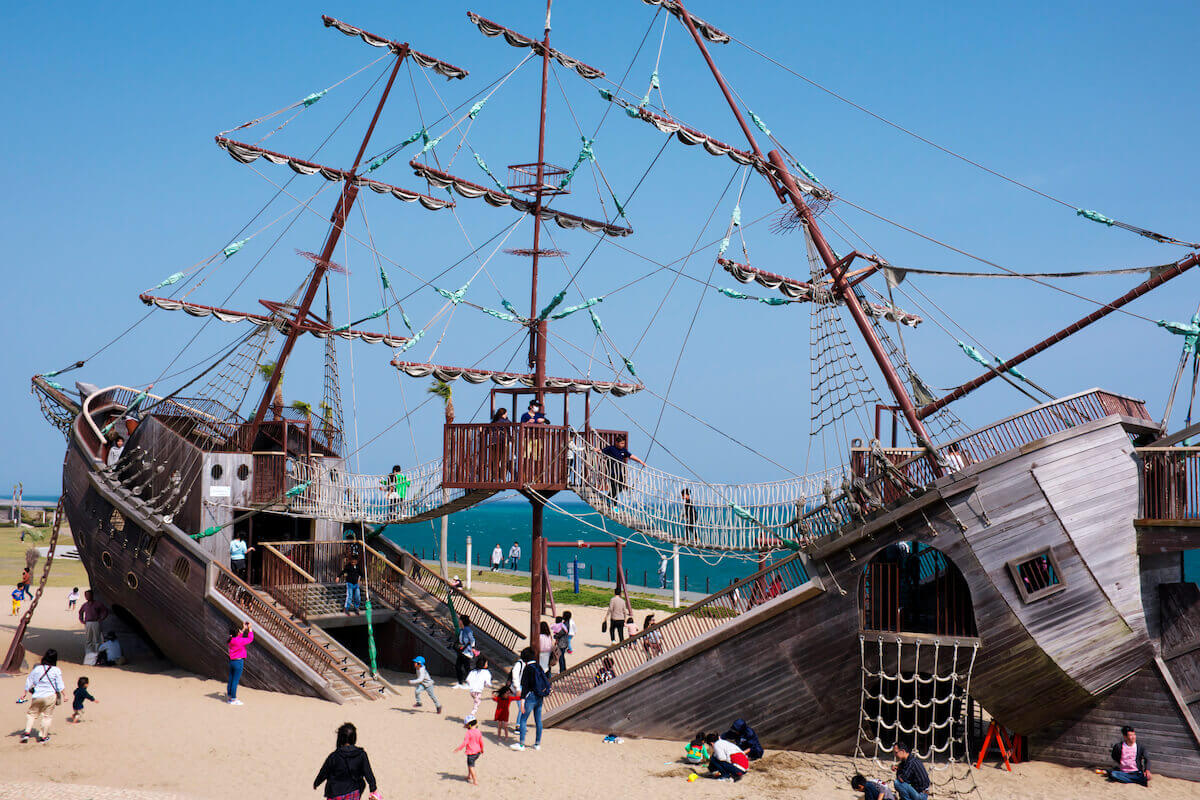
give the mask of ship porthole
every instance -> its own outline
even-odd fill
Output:
[[[128,587],[133,590],[137,590],[139,585],[139,578],[132,572],[130,572],[125,576],[125,580]]]
[[[243,481],[247,480],[250,474],[250,470],[247,464],[242,464],[237,467],[236,474],[239,479]]]
[[[104,550],[101,554],[101,561],[104,566],[111,568],[113,565],[113,559],[110,553]]]
[[[219,480],[223,474],[223,467],[219,464],[214,464],[211,469],[210,473],[213,480]]]

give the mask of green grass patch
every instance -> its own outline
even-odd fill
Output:
[[[31,547],[46,547],[49,541],[50,527],[37,527],[38,538],[32,540],[27,529],[24,543],[20,539],[20,531],[14,527],[0,528],[0,580],[5,581],[6,594],[15,586],[26,563],[26,551]],[[47,584],[50,587],[87,587],[90,582],[80,561],[55,558]],[[58,547],[60,552],[73,545],[73,541],[65,525],[59,536]],[[40,557],[32,572],[33,586],[36,590],[45,561]]]
[[[606,607],[614,595],[610,590],[581,586],[579,594],[575,594],[572,590],[573,586],[566,584],[562,588],[554,587],[556,602],[572,605],[583,606]],[[668,605],[631,594],[630,603],[634,609],[674,611]],[[531,601],[531,594],[528,590],[511,595],[510,599],[517,602],[527,602]]]

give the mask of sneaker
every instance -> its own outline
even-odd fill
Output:
[[[423,704],[419,702],[417,702],[413,704],[415,708],[421,708]]]
[[[30,737],[29,734],[22,734],[20,738],[20,742],[23,744],[28,742]]]
[[[536,751],[540,751],[540,744],[535,744],[532,748]]]
[[[517,751],[523,751],[526,749],[524,745],[518,742],[509,745],[510,749]]]
[[[44,736],[37,736],[37,743],[45,743],[49,741],[51,735],[47,734]]]
[[[233,699],[229,701],[229,705],[241,706],[245,704],[240,700],[236,699]]]
[[[439,705],[436,709],[436,713],[440,715],[441,713],[442,715],[442,707],[440,706]]]

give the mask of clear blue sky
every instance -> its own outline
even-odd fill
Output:
[[[540,0],[433,3],[295,2],[42,6],[24,3],[9,9],[3,51],[8,124],[0,130],[10,188],[0,201],[6,230],[5,374],[0,409],[7,422],[0,480],[25,482],[27,494],[57,491],[63,441],[39,416],[27,379],[86,356],[145,312],[136,294],[222,248],[275,191],[271,184],[212,145],[212,135],[327,86],[377,58],[381,52],[320,26],[326,12],[472,70],[468,81],[433,84],[453,107],[515,65],[528,52],[482,36],[464,17],[468,8],[531,35],[541,28]],[[1194,3],[812,4],[692,1],[693,12],[877,112],[1056,197],[1165,233],[1198,239],[1195,142],[1200,100],[1191,53],[1200,10]],[[847,199],[1019,271],[1162,264],[1187,252],[1077,219],[1071,211],[959,163],[816,91],[733,43],[711,49],[739,94],[813,171]],[[736,482],[778,478],[807,467],[809,309],[737,302],[662,272],[610,297],[597,309],[618,346],[631,353],[664,296],[663,307],[633,357],[646,384],[661,394],[670,380],[685,332],[700,308],[670,395],[674,401],[783,465],[783,470],[668,410],[659,433],[664,445],[708,480]],[[1181,342],[1141,319],[1117,315],[1026,365],[1025,372],[1059,395],[1098,385],[1145,399],[1160,414]],[[637,234],[621,243],[662,261],[687,253],[716,207],[703,241],[721,238],[734,201],[716,201],[734,172],[732,162],[672,142],[628,209]],[[928,279],[916,285],[997,354],[1012,354],[1095,306],[1025,282]],[[221,267],[189,299],[218,304],[245,277],[229,305],[253,311],[258,297],[285,297],[306,269],[293,249],[319,250],[324,228],[316,214],[306,214],[249,276],[282,224],[267,230]],[[600,4],[558,0],[554,14],[556,46],[620,79],[656,10],[633,0]],[[364,206],[378,249],[414,273],[430,277],[469,252],[454,216],[370,195]],[[159,376],[200,323],[184,314],[159,313],[72,376],[99,384],[145,384]],[[681,119],[741,147],[739,132],[682,28],[670,21],[658,70],[668,108]],[[492,99],[471,130],[470,143],[502,177],[505,164],[535,160],[537,67],[530,63]],[[354,346],[355,391],[350,391],[349,347],[341,347],[347,411],[357,405],[359,441],[372,439],[423,397],[427,381],[398,380],[385,348]],[[461,306],[435,354],[444,315],[406,358],[469,366],[516,328]],[[596,138],[595,153],[619,195],[627,194],[661,145],[662,135],[613,112]],[[439,456],[441,411],[430,404],[384,433],[360,455],[365,472]],[[332,91],[265,144],[303,157],[343,118],[383,63]],[[980,265],[843,206],[834,209],[895,264],[973,270]],[[936,326],[927,323],[906,339],[913,360],[933,386],[952,386],[979,371]],[[416,71],[416,99],[405,70],[371,149],[399,142],[437,112],[439,97]],[[523,310],[529,305],[526,262],[501,252],[472,284],[468,297],[493,308],[505,296]],[[649,271],[648,263],[603,245],[578,277],[584,296],[605,294]],[[745,231],[756,267],[802,277],[806,269],[800,237],[775,235],[765,223]],[[1149,319],[1187,319],[1197,305],[1198,270],[1130,308]],[[594,336],[585,315],[575,315],[554,328],[567,341],[551,358],[551,375],[585,371]],[[371,253],[357,243],[337,255],[350,266],[351,319],[380,307]],[[547,160],[570,166],[579,150],[579,135],[553,80]],[[958,406],[967,422],[977,426],[1031,404],[999,384]],[[306,341],[284,383],[288,399],[320,400],[319,348]],[[457,197],[459,217],[475,244],[517,219],[517,214]],[[428,324],[445,301],[394,265],[388,269],[415,323]],[[588,82],[559,69],[573,111],[590,135],[608,107]],[[318,160],[347,167],[367,114],[360,107],[322,150]],[[213,322],[170,371],[197,362],[232,339],[238,329]],[[602,213],[587,167],[559,205],[588,216]],[[640,96],[655,65],[661,16],[625,85]],[[1127,276],[1076,281],[1069,288],[1091,297],[1114,298],[1140,279]],[[741,206],[747,222],[776,207],[761,178],[751,175]],[[589,234],[550,229],[573,271],[595,241]],[[618,401],[623,411],[651,430],[660,403],[647,395]],[[374,174],[382,180],[422,190],[407,166],[411,148]],[[456,383],[460,419],[470,419],[487,394]],[[716,253],[712,245],[690,259],[683,271],[704,281]],[[487,184],[466,146],[451,171]],[[543,300],[566,284],[561,263],[544,269]],[[457,289],[479,266],[469,260],[437,283]],[[606,402],[597,424],[637,429]],[[516,350],[515,339],[480,365],[503,369]],[[305,198],[325,182],[299,176],[288,189]],[[768,290],[736,284],[718,268],[713,283],[767,296]],[[259,161],[253,168],[281,183],[291,171]],[[253,227],[285,213],[293,204],[283,197]],[[685,471],[658,447],[651,459],[666,470]],[[445,165],[459,142],[450,135],[436,150]],[[326,188],[313,207],[327,216],[334,192]],[[507,246],[530,246],[527,221]],[[646,436],[636,431],[632,449],[646,453]],[[603,361],[592,364],[595,377],[612,376]],[[350,233],[366,240],[361,217]]]

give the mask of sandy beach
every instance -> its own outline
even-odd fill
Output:
[[[470,696],[439,679],[438,693],[446,708],[443,717],[413,706],[406,673],[386,673],[403,691],[382,701],[346,705],[250,689],[238,691],[246,705],[232,708],[222,701],[224,682],[189,674],[160,661],[143,661],[116,668],[81,667],[84,633],[65,606],[66,588],[48,588],[26,639],[31,659],[49,647],[57,647],[68,688],[85,673],[98,703],[88,704],[83,724],[67,724],[68,706],[58,708],[49,744],[19,743],[25,707],[13,704],[21,689],[22,677],[0,679],[9,710],[8,734],[0,740],[0,798],[117,798],[320,797],[311,781],[334,743],[334,730],[346,720],[359,727],[359,744],[368,751],[384,797],[485,793],[492,798],[548,797],[852,798],[847,779],[855,770],[849,758],[770,750],[742,782],[733,785],[701,778],[689,785],[680,742],[628,739],[622,744],[605,744],[601,735],[547,729],[541,751],[513,752],[497,741],[490,702],[481,707],[486,750],[478,765],[481,787],[466,784],[464,757],[451,751],[462,739],[461,719],[470,710]],[[1087,770],[1035,762],[1018,765],[1011,774],[991,764],[976,772],[980,797],[1022,800],[1141,797],[1142,788],[1110,785]],[[575,654],[580,659],[599,649],[608,638],[599,631],[601,608],[574,609],[581,631]],[[1159,777],[1152,784],[1155,798],[1200,797],[1197,784]],[[517,624],[525,608],[508,598],[488,597],[488,604]],[[478,594],[512,592],[512,587],[475,584]],[[8,642],[15,618],[4,618],[0,641]],[[731,720],[712,720],[712,729],[724,729]],[[1097,742],[1098,764],[1106,746]]]

